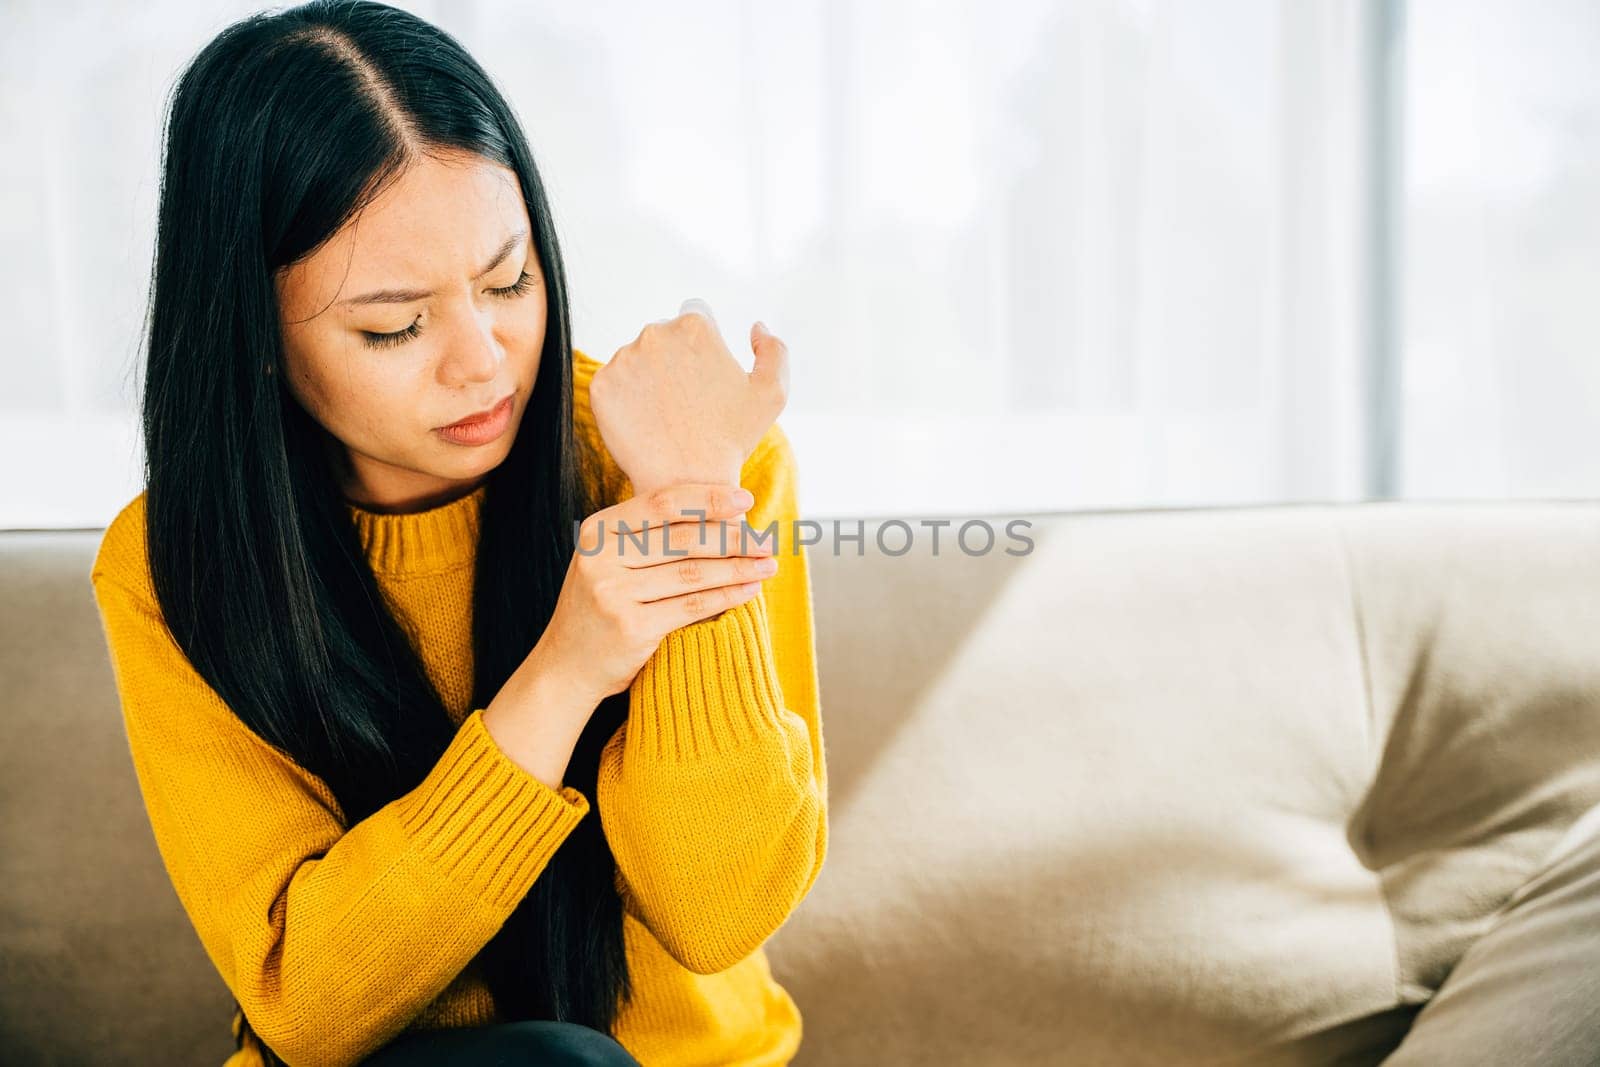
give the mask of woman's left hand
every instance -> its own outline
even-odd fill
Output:
[[[751,329],[750,342],[755,357],[753,370],[747,373],[730,352],[702,300],[686,301],[677,318],[647,324],[636,338],[595,371],[590,386],[590,405],[606,448],[631,483],[636,497],[673,483],[738,484],[744,462],[786,405],[789,375],[787,346],[758,323]]]

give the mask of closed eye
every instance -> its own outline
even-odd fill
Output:
[[[532,288],[534,276],[524,270],[517,282],[510,286],[502,288],[492,288],[488,291],[500,297],[509,298],[519,297],[526,294]]]
[[[394,346],[413,339],[420,334],[420,318],[405,329],[391,333],[375,333],[361,330],[365,343],[370,346],[379,348]]]
[[[368,331],[361,331],[366,344],[374,348],[390,347],[410,341],[419,335],[421,331],[420,318],[403,330],[390,333],[376,333]],[[489,289],[488,291],[498,297],[505,299],[513,299],[525,295],[533,288],[534,276],[525,270],[516,282],[507,287]]]

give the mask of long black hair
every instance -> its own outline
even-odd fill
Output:
[[[537,381],[509,456],[486,478],[473,599],[474,707],[486,707],[548,625],[573,549],[574,522],[601,507],[594,457],[573,429],[570,312],[562,262],[545,192],[518,119],[486,74],[452,36],[408,12],[364,0],[320,0],[279,12],[262,12],[228,27],[197,54],[172,90],[165,133],[143,399],[148,553],[155,590],[168,627],[195,668],[250,729],[322,779],[336,797],[347,828],[419,784],[451,741],[456,729],[408,634],[387,607],[348,513],[328,434],[288,392],[274,274],[313,252],[423,154],[462,149],[515,170],[522,188],[548,293],[547,326]],[[631,997],[613,855],[593,809],[563,844],[524,900],[478,956],[501,1018],[572,1020],[609,1033],[621,1000]],[[602,700],[578,742],[563,782],[594,798],[599,751],[628,714],[626,692]]]

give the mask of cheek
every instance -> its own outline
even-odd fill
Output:
[[[499,331],[504,348],[528,363],[537,363],[544,337],[546,317],[543,301],[536,296],[530,296],[523,306],[503,315],[499,321]]]
[[[323,378],[316,368],[307,366],[302,357],[291,357],[287,375],[289,390],[294,399],[317,421],[325,427],[330,427],[330,420],[338,406],[337,399],[330,395]]]
[[[402,365],[386,368],[376,361],[353,352],[348,357],[340,356],[323,365],[302,369],[295,378],[297,391],[302,403],[330,433],[350,444],[379,442],[404,427],[407,414],[415,409],[415,391]]]
[[[370,367],[360,374],[352,374],[345,385],[342,400],[350,420],[372,442],[408,437],[415,428],[413,424],[422,419],[421,391],[418,379],[421,373],[408,365],[398,365],[391,368]]]

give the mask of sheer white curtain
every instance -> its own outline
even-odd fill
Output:
[[[793,399],[782,419],[801,453],[806,511],[823,516],[995,513],[1031,509],[1357,498],[1365,493],[1369,410],[1371,110],[1367,105],[1372,2],[1255,0],[962,3],[548,2],[445,0],[402,5],[454,32],[503,86],[522,119],[550,189],[569,269],[578,346],[602,359],[691,294],[710,300],[733,350],[748,362],[747,327],[762,317],[793,352]],[[250,3],[34,3],[0,13],[0,234],[0,303],[12,328],[0,406],[0,525],[98,525],[137,490],[135,342],[148,280],[162,97],[186,59]],[[1569,287],[1551,296],[1523,269],[1553,265],[1496,258],[1494,239],[1524,249],[1514,230],[1483,237],[1475,301],[1512,300],[1526,328],[1554,300],[1568,317],[1539,341],[1509,330],[1446,336],[1411,311],[1433,232],[1450,233],[1449,219],[1405,230],[1403,491],[1499,494],[1596,483],[1561,445],[1574,409],[1592,425],[1600,402],[1591,388],[1517,394],[1518,416],[1464,454],[1448,442],[1505,398],[1505,372],[1538,343],[1549,375],[1586,376],[1571,354],[1597,338],[1570,272],[1595,266],[1594,252],[1558,241]],[[1592,118],[1598,97],[1571,44],[1565,120]],[[1558,161],[1568,211],[1594,210],[1600,195],[1569,152]],[[1477,392],[1447,393],[1437,382],[1464,360],[1477,360]],[[1580,3],[1516,6],[1553,34]],[[1500,112],[1502,136],[1544,105]],[[1545,47],[1537,34],[1486,43],[1527,51]],[[1422,139],[1404,158],[1409,173],[1427,173]],[[1457,100],[1438,94],[1450,122],[1471,122]],[[1404,130],[1443,120],[1407,110]],[[1412,16],[1449,21],[1441,1]],[[1562,144],[1598,140],[1579,123]],[[1551,226],[1554,207],[1519,217]]]
[[[581,339],[603,358],[691,293],[709,298],[735,347],[755,317],[769,322],[792,346],[795,394],[784,419],[802,455],[810,508],[822,514],[873,515],[1335,497],[1361,493],[1361,417],[1362,7],[1235,0],[1202,5],[1094,0],[1078,3],[693,4],[690,10],[601,3],[531,11],[518,3],[484,1],[435,9],[509,86],[559,189]]]
[[[1414,496],[1600,496],[1600,5],[1590,0],[1544,0],[1532,5],[1485,0],[1412,0],[1408,22],[1405,188],[1405,486]]]

